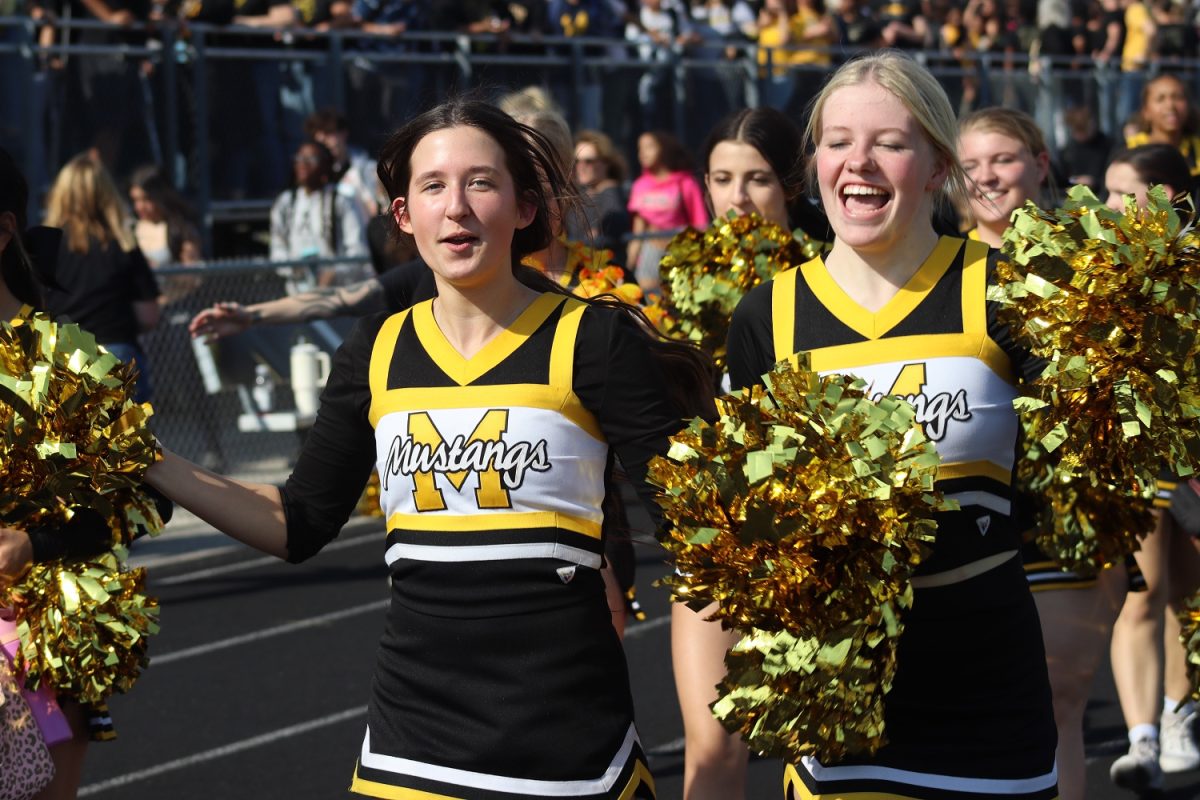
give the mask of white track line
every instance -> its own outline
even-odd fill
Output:
[[[623,640],[628,641],[639,638],[643,635],[670,623],[670,614],[650,619],[632,624],[626,629]]]
[[[275,556],[262,556],[225,565],[203,569],[157,580],[151,581],[154,586],[177,585],[230,573],[283,562]],[[382,544],[382,539],[368,534],[362,534],[343,540],[333,542],[321,549],[322,553],[333,552],[368,543]],[[236,545],[226,549],[237,549]],[[212,554],[218,551],[207,551]]]
[[[147,768],[84,786],[78,792],[78,797],[86,797],[174,771],[222,758],[321,728],[366,715],[366,706],[359,706],[316,719],[272,731],[264,734]]]
[[[216,651],[308,628],[321,626],[339,620],[361,614],[381,611],[387,608],[390,599],[383,599],[353,607],[268,628],[156,656],[152,656],[150,660],[152,666],[158,666],[200,655],[206,655]]]

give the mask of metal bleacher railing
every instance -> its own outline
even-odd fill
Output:
[[[532,84],[545,86],[562,106],[572,126],[601,129],[629,149],[643,129],[668,128],[695,147],[718,118],[736,108],[770,103],[799,118],[830,67],[818,65],[777,66],[780,53],[746,44],[707,42],[685,48],[663,48],[623,40],[416,33],[390,39],[351,31],[314,32],[172,24],[126,29],[75,20],[59,21],[54,45],[40,45],[38,24],[25,17],[0,17],[0,144],[15,154],[31,181],[36,205],[61,164],[86,147],[97,147],[121,177],[141,162],[162,164],[203,216],[209,253],[242,258],[158,271],[170,301],[161,325],[143,340],[156,391],[154,424],[167,447],[233,475],[279,476],[300,445],[298,432],[289,431],[288,353],[300,335],[331,353],[352,321],[258,328],[208,347],[195,345],[186,332],[189,318],[216,301],[256,302],[282,296],[296,270],[316,269],[317,262],[273,263],[252,256],[265,253],[261,232],[272,198],[286,184],[304,116],[319,107],[336,107],[347,115],[355,142],[371,151],[408,115],[454,90],[478,88],[494,93]],[[1117,65],[1009,54],[917,52],[957,104],[974,92],[974,106],[1005,105],[1034,113],[1054,147],[1067,141],[1062,115],[1068,105],[1089,107],[1102,129],[1117,138],[1147,73],[1122,73]],[[251,394],[257,364],[267,365],[274,391],[274,424],[261,414]],[[1200,61],[1170,64],[1196,90]],[[835,63],[851,53],[837,48],[829,53]]]
[[[498,92],[534,83],[546,87],[563,107],[573,127],[599,128],[630,149],[639,132],[654,128],[674,130],[687,144],[698,145],[714,121],[734,108],[767,104],[782,107],[799,117],[830,67],[817,64],[781,65],[785,51],[714,40],[684,47],[661,47],[633,41],[597,38],[418,32],[389,38],[346,29],[323,32],[172,23],[126,29],[83,20],[57,20],[54,44],[39,45],[39,23],[24,17],[0,17],[0,143],[18,155],[35,187],[43,188],[60,165],[85,146],[98,146],[117,171],[148,160],[162,164],[211,223],[262,212],[262,199],[272,197],[288,181],[288,159],[299,142],[303,117],[318,107],[337,107],[348,115],[355,141],[372,151],[403,118],[454,90],[477,88]],[[1093,110],[1102,130],[1115,134],[1128,114],[1146,73],[1123,73],[1116,64],[1097,64],[1088,59],[1032,58],[1025,54],[916,51],[957,103],[972,93],[974,105],[1007,105],[1034,113],[1054,146],[1065,143],[1062,110],[1082,103]],[[1199,61],[1168,64],[1196,87]],[[835,64],[853,52],[836,47],[828,52]]]

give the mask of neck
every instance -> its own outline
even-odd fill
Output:
[[[999,248],[1002,244],[1004,232],[1008,229],[1008,223],[1001,221],[994,223],[988,223],[980,222],[977,226],[977,230],[981,241],[994,248]]]
[[[933,250],[939,239],[931,225],[924,225],[887,250],[857,250],[837,239],[825,262],[832,278],[857,304],[871,312],[877,311],[889,302],[917,272]]]
[[[568,251],[566,245],[561,238],[555,237],[547,248],[531,254],[529,258],[536,263],[541,271],[550,277],[556,279],[566,271]]]
[[[503,330],[509,327],[526,307],[537,297],[538,293],[518,281],[511,271],[507,271],[502,278],[477,286],[456,286],[437,277],[438,294],[433,304],[434,318],[447,341],[464,357],[469,358],[474,355]]]
[[[1177,147],[1182,143],[1184,137],[1182,130],[1174,132],[1153,130],[1149,133],[1149,138],[1152,143],[1157,143],[1166,144]]]

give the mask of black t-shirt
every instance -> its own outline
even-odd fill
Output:
[[[65,244],[60,249],[53,280],[61,289],[48,289],[46,295],[46,308],[53,317],[65,317],[93,334],[99,343],[118,343],[135,342],[140,329],[133,309],[134,301],[154,301],[160,294],[156,280],[145,258],[138,248],[125,252],[113,241],[105,244],[93,239],[87,253],[73,252]]]

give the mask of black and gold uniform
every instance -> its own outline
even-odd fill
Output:
[[[364,739],[351,790],[367,796],[386,798],[651,798],[654,788],[635,732],[626,664],[607,606],[602,578],[601,500],[614,453],[640,486],[648,459],[665,451],[668,438],[681,424],[642,335],[627,314],[551,293],[539,296],[511,325],[469,360],[449,346],[433,319],[432,302],[422,302],[403,313],[364,320],[340,350],[314,426],[282,495],[287,518],[289,560],[308,558],[334,537],[351,512],[373,463],[381,476],[381,502],[387,521],[386,559],[392,575],[392,604],[380,646]]]
[[[1186,161],[1193,179],[1200,178],[1200,136],[1192,134],[1185,136],[1177,148]],[[1126,148],[1131,149],[1153,143],[1148,132],[1139,132],[1126,138]]]
[[[869,313],[855,303],[839,288],[820,257],[753,290],[735,311],[728,346],[731,379],[739,387],[759,382],[775,361],[807,350],[817,371],[853,374],[866,380],[874,393],[907,396],[942,457],[937,486],[962,509],[938,514],[937,542],[917,573],[928,577],[990,557],[1014,556],[980,575],[950,584],[917,588],[900,643],[896,679],[885,701],[888,744],[874,756],[825,766],[810,758],[788,769],[784,784],[789,797],[826,800],[908,799],[931,800],[1008,797],[1045,800],[1057,797],[1055,756],[1056,736],[1044,650],[1036,611],[1017,556],[1021,541],[1012,518],[1011,482],[1018,424],[1012,407],[1017,381],[1038,375],[1039,363],[1016,345],[985,297],[989,271],[989,249],[981,243],[944,235],[917,273],[881,310]]]

